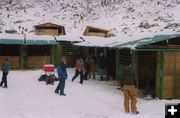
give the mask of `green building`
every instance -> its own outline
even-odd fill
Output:
[[[153,81],[150,85],[151,90],[153,88],[155,92],[155,96],[156,96],[161,99],[180,99],[180,34],[173,34],[171,35],[157,35],[153,37],[147,38],[142,39],[128,42],[113,46],[116,50],[116,77],[117,79],[121,79],[122,70],[125,64],[131,62],[132,62],[132,64],[136,74],[136,78],[138,79],[138,88],[141,90],[145,90],[147,86],[147,84],[149,80],[148,73],[149,71],[153,72],[154,77]],[[152,67],[150,70],[147,65],[151,65]]]

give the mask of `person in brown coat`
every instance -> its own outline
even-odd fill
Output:
[[[130,113],[130,111],[129,104],[131,107],[131,112],[134,114],[139,114],[139,111],[137,111],[136,102],[137,104],[137,98],[136,100],[137,94],[137,82],[135,78],[135,74],[133,69],[132,68],[131,64],[130,64],[126,66],[125,67],[123,71],[123,75],[121,81],[121,85],[123,89],[124,95],[124,105],[125,111],[126,113]]]

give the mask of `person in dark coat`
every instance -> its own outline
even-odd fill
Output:
[[[144,91],[144,96],[146,97],[149,93],[153,99],[154,97],[155,99],[155,64],[153,63],[148,63],[147,66],[147,78],[148,76],[147,81],[146,87]]]
[[[100,55],[99,64],[99,68],[101,81],[102,79],[103,81],[105,74],[107,78],[107,59],[102,52]]]
[[[3,75],[2,76],[2,80],[0,84],[1,88],[2,87],[4,83],[4,88],[5,88],[9,87],[7,85],[7,76],[9,72],[9,63],[7,58],[4,58],[4,63],[3,63],[1,68],[2,70]]]
[[[91,54],[90,59],[90,67],[89,78],[91,78],[91,73],[93,75],[93,79],[97,78],[95,77],[96,65],[96,58],[94,54]]]
[[[124,104],[125,112],[128,113],[130,112],[129,103],[130,100],[131,112],[134,114],[138,114],[139,112],[138,113],[136,105],[137,101],[137,98],[136,100],[137,94],[137,82],[135,78],[135,73],[133,69],[131,64],[127,65],[126,65],[123,70],[123,73],[121,81],[121,85],[123,89],[124,95]]]
[[[64,58],[62,58],[60,64],[57,65],[57,71],[59,83],[56,89],[55,88],[55,93],[57,93],[58,94],[60,90],[60,95],[65,96],[66,94],[64,92],[65,85],[65,81],[67,78],[68,77],[66,67],[66,59]]]
[[[84,76],[84,80],[88,80],[88,76],[90,73],[90,58],[91,58],[89,54],[85,59],[85,67],[86,71]]]

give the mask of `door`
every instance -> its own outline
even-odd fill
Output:
[[[163,97],[166,98],[180,98],[180,52],[172,51],[168,52],[165,52],[164,59],[165,59],[164,66],[164,73],[163,90]]]
[[[175,66],[175,70],[176,68],[175,73],[174,86],[174,97],[180,99],[180,52],[176,52],[176,54],[175,52],[176,56],[175,60],[176,58],[175,63],[176,61]]]
[[[174,82],[175,66],[175,53],[171,51],[169,52],[165,52],[164,57],[164,74],[163,89],[163,98],[173,98],[173,94]]]

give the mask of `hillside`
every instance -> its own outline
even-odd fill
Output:
[[[107,4],[102,4],[102,0],[0,0],[0,33],[8,32],[27,33],[32,33],[34,29],[33,26],[39,24],[47,22],[51,22],[57,24],[65,26],[67,35],[82,35],[84,30],[87,25],[93,25],[93,26],[105,28],[110,30],[112,35],[125,35],[132,36],[136,34],[143,34],[141,35],[149,34],[160,33],[180,32],[180,0],[107,0],[110,2]]]

